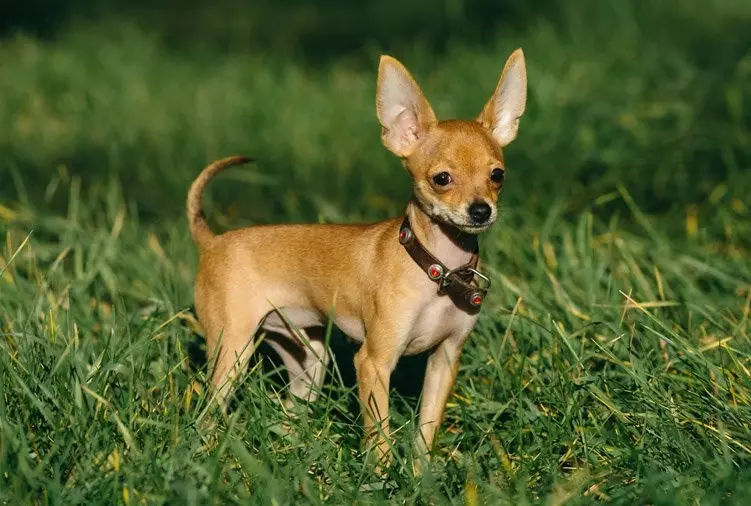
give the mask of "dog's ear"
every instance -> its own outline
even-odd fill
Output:
[[[495,91],[479,116],[476,120],[490,131],[495,139],[502,147],[507,145],[513,141],[517,135],[520,118],[525,111],[527,91],[527,82],[526,69],[523,51],[518,49],[511,54],[506,63]]]
[[[412,153],[416,145],[424,138],[428,131],[436,122],[435,114],[417,84],[403,65],[394,58],[387,56],[382,56],[380,60],[376,95],[377,115],[382,128],[382,139],[384,146],[398,156],[405,157]]]

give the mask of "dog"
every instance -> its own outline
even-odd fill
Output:
[[[211,381],[216,397],[225,406],[232,386],[246,367],[254,348],[254,336],[263,329],[285,364],[290,378],[290,403],[294,399],[314,400],[324,379],[327,361],[323,329],[331,319],[350,338],[361,343],[355,362],[366,447],[372,450],[380,470],[391,462],[389,426],[389,380],[400,356],[429,352],[419,412],[419,428],[414,446],[415,469],[428,459],[456,376],[461,350],[476,321],[490,282],[478,268],[478,234],[488,229],[498,218],[497,203],[506,173],[502,149],[514,140],[526,106],[527,84],[525,58],[520,48],[509,56],[495,90],[476,120],[439,120],[408,70],[393,57],[382,55],[378,69],[376,106],[383,145],[400,159],[413,179],[413,194],[404,216],[370,224],[292,224],[252,226],[215,235],[208,225],[201,204],[203,189],[214,176],[228,167],[248,162],[247,157],[229,157],[211,163],[193,182],[187,197],[188,226],[201,255],[195,285],[195,309],[207,336],[208,353],[213,361]]]

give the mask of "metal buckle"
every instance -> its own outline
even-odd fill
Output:
[[[484,291],[490,290],[491,282],[489,278],[474,268],[465,266],[462,266],[446,272],[441,277],[436,279],[439,283],[439,292],[442,292],[450,283],[450,277],[451,275],[460,271],[467,271],[473,274],[473,279],[477,288]],[[481,283],[475,282],[478,278]]]
[[[477,270],[471,267],[468,267],[467,270],[471,272],[484,283],[482,285],[478,283],[478,288],[483,290],[487,290],[491,287],[491,282],[489,278]]]
[[[455,269],[446,271],[441,278],[438,279],[439,285],[439,293],[444,293],[445,288],[451,284],[451,280],[450,277],[455,274],[461,271],[467,270],[469,268],[465,266],[461,266]]]
[[[450,276],[455,272],[460,269],[448,270],[442,274],[444,275],[435,280],[438,282],[439,289],[438,287],[438,293],[441,294],[445,293],[445,289],[451,284]]]
[[[438,282],[438,293],[441,294],[445,293],[445,288],[450,284],[449,277],[449,275],[454,271],[447,271],[442,277],[437,280]]]

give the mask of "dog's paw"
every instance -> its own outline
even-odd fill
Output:
[[[368,466],[373,469],[374,473],[380,478],[385,478],[387,475],[393,461],[393,456],[390,444],[384,440],[377,442],[365,443],[367,449],[365,455],[365,461]]]

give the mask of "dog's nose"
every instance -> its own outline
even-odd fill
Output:
[[[472,223],[477,224],[481,224],[487,222],[490,217],[492,213],[491,207],[487,203],[481,202],[476,202],[471,204],[469,208],[469,215]]]

